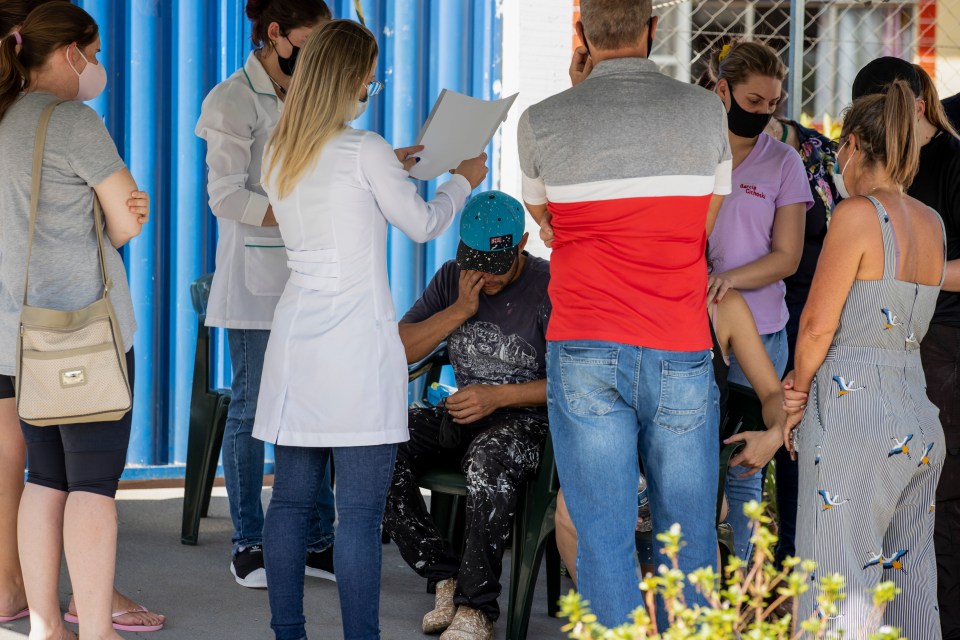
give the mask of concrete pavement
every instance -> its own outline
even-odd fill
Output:
[[[179,541],[183,489],[143,489],[123,490],[118,497],[120,528],[117,579],[118,587],[132,598],[167,616],[167,626],[162,632],[141,634],[120,634],[126,637],[160,640],[272,640],[267,592],[247,589],[236,584],[229,571],[230,525],[226,495],[222,488],[216,488],[211,502],[210,517],[202,521],[199,546],[182,546]],[[382,640],[424,640],[418,628],[423,614],[432,607],[433,597],[425,593],[425,583],[404,564],[395,545],[384,545],[381,611]],[[336,584],[307,577],[305,601],[308,635],[313,640],[342,639]],[[541,570],[528,638],[532,640],[552,640],[566,637],[560,630],[563,620],[547,618],[545,580]],[[30,626],[26,620],[0,625],[0,640],[24,640]],[[69,580],[64,569],[61,585],[61,598],[64,611],[70,594]],[[501,598],[505,616],[509,560],[508,552],[504,569],[504,594]],[[495,627],[498,640],[505,638],[505,623],[502,617]],[[563,591],[571,587],[570,581],[564,578]],[[264,489],[264,501],[268,501],[270,490]]]

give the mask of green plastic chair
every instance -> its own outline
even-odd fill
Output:
[[[541,561],[545,554],[547,559],[547,614],[555,618],[559,611],[560,583],[560,557],[556,546],[554,516],[559,485],[554,460],[551,438],[547,437],[538,472],[520,493],[513,528],[510,585],[507,610],[507,640],[525,640]],[[459,471],[444,469],[431,469],[418,478],[418,485],[431,491],[431,514],[440,531],[455,548],[463,548],[463,499],[466,495],[466,483],[464,475]],[[441,344],[433,353],[409,368],[409,382],[423,382],[419,405],[425,403],[427,391],[432,384],[439,381],[443,366],[449,364],[446,344]]]
[[[191,298],[198,320],[190,416],[181,537],[182,544],[197,545],[200,519],[207,516],[214,481],[218,463],[230,400],[229,389],[212,389],[210,371],[210,329],[205,326],[205,316],[212,278],[212,274],[206,274],[191,284]]]

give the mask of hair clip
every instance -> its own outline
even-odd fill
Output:
[[[731,48],[731,44],[727,42],[722,48],[718,57],[718,62],[722,62],[726,58],[729,53]]]
[[[11,35],[13,36],[17,44],[18,45],[22,45],[22,39],[21,35],[19,31],[13,31]]]

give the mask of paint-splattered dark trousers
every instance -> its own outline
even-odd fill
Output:
[[[499,411],[472,425],[458,426],[462,431],[461,443],[453,448],[440,447],[439,436],[443,415],[442,409],[410,409],[409,420],[410,440],[399,447],[393,481],[388,495],[383,526],[398,546],[404,560],[432,586],[441,580],[456,577],[458,582],[453,602],[481,610],[494,622],[500,614],[497,600],[501,590],[500,581],[504,548],[515,515],[518,489],[537,471],[548,426],[546,416],[522,411]],[[465,539],[462,555],[443,539],[427,510],[416,479],[424,471],[439,467],[463,470],[467,480]]]

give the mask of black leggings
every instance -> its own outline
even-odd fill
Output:
[[[116,421],[42,427],[33,426],[21,421],[21,428],[27,446],[28,474],[27,482],[59,491],[68,492],[81,491],[113,498],[116,493],[120,477],[124,469],[131,428],[132,410]],[[126,355],[130,386],[134,385],[134,359],[132,348]]]

